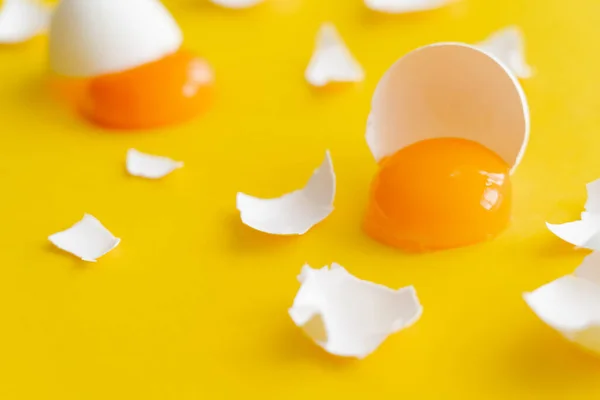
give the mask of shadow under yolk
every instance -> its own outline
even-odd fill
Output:
[[[511,209],[511,194],[510,167],[496,154],[479,143],[464,139],[452,138],[436,138],[415,143],[382,160],[379,171],[372,184],[368,208],[364,223],[364,229],[370,236],[383,243],[412,252],[434,251],[465,246],[491,239],[505,229],[510,221]]]
[[[103,127],[117,129],[142,129],[153,128],[186,121],[203,112],[213,100],[213,72],[207,62],[186,51],[180,51],[156,61],[122,72],[104,75],[90,79],[77,107],[86,118]]]

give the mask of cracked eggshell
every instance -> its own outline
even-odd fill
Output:
[[[336,187],[335,175],[329,151],[327,151],[326,156],[320,167],[316,169],[305,187],[277,198],[269,199],[258,198],[242,193],[237,194],[236,204],[244,224],[256,230],[270,234],[283,235],[302,235],[330,215],[334,208],[333,204]]]
[[[124,71],[161,58],[178,50],[182,42],[182,34],[175,20],[159,0],[62,0],[57,7],[51,21],[49,47],[50,66],[59,75],[79,77],[88,77]]]
[[[101,224],[99,220],[89,214],[85,214],[82,220],[65,230],[49,236],[49,241],[59,248],[76,256],[85,261],[92,262],[96,262],[96,259],[104,255],[118,246],[120,239],[115,237],[112,233]]]
[[[322,87],[330,83],[337,82],[361,82],[364,78],[364,70],[350,51],[344,42],[336,28],[332,23],[326,23],[321,26],[317,36],[316,46],[308,66],[305,72],[305,79],[312,85],[318,87]]]
[[[37,0],[5,0],[0,11],[0,43],[10,44],[24,42],[45,31],[49,24],[51,13],[51,8],[43,4]]]
[[[301,285],[289,313],[295,324],[302,329],[317,344],[329,353],[337,356],[363,358],[372,353],[391,335],[414,324],[422,315],[422,307],[412,286],[394,290],[384,286],[359,279],[349,273],[340,265],[333,263],[330,268],[312,269],[309,265],[304,266],[298,278]]]
[[[214,4],[225,8],[238,9],[243,9],[252,7],[259,4],[265,0],[209,0]]]
[[[544,322],[557,331],[568,340],[582,347],[600,355],[600,253],[596,252],[588,256],[573,275],[563,277],[549,283],[529,293],[524,294],[525,301],[536,315]]]
[[[584,212],[582,212],[580,220],[559,224],[546,223],[549,230],[561,239],[578,247],[600,251],[600,179],[586,184],[587,194],[587,199]]]
[[[370,9],[375,11],[393,14],[419,12],[432,10],[443,7],[454,0],[365,0],[365,5]]]
[[[159,156],[143,153],[135,149],[129,149],[126,158],[126,166],[128,173],[134,176],[152,179],[159,179],[169,174],[177,169],[183,168],[184,163],[180,161],[176,161],[164,156]]]
[[[521,160],[528,141],[530,124],[529,109],[524,93],[518,81],[507,68],[494,57],[476,47],[460,43],[440,43],[426,46],[413,51],[403,57],[390,68],[380,81],[373,96],[371,113],[368,119],[366,141],[377,162],[405,147],[422,140],[444,137],[462,138],[478,142],[495,152],[507,162],[513,172]]]

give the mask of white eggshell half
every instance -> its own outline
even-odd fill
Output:
[[[45,32],[49,25],[51,13],[51,8],[36,0],[4,0],[0,14],[0,43],[17,43],[26,41],[41,33]]]
[[[330,268],[312,269],[309,265],[304,266],[298,278],[301,286],[289,313],[295,324],[303,329],[305,333],[327,352],[337,356],[363,358],[372,353],[391,335],[414,324],[422,315],[422,307],[412,286],[394,290],[381,285],[362,280],[353,276],[335,262]]]
[[[86,77],[118,72],[136,67],[159,59],[178,50],[182,42],[182,34],[176,22],[159,0],[62,0],[55,11],[51,22],[49,47],[51,68],[58,74],[66,76]]]
[[[210,0],[212,3],[225,8],[238,9],[250,8],[258,4],[263,2],[265,0]]]
[[[173,160],[166,157],[147,154],[134,149],[129,149],[127,153],[126,166],[128,173],[134,176],[142,177],[150,179],[159,179],[184,166],[183,162]]]
[[[426,11],[436,9],[444,6],[450,3],[453,0],[365,0],[365,5],[372,10],[387,13],[406,13]]]
[[[368,119],[366,139],[372,153],[377,161],[419,141],[436,138],[449,137],[468,139],[482,144],[502,157],[514,170],[521,160],[528,141],[530,121],[528,105],[523,91],[518,81],[507,68],[494,57],[475,47],[460,43],[442,43],[426,46],[415,50],[403,57],[390,68],[380,81],[373,96],[371,113]]]
[[[332,82],[358,82],[364,80],[364,71],[345,44],[334,25],[330,23],[327,23],[322,25],[318,33],[316,43],[315,49],[305,73],[306,80],[313,86],[321,87]]]
[[[587,184],[587,201],[585,205],[585,212],[581,213],[581,220],[559,224],[553,224],[547,223],[548,229],[557,236],[567,242],[581,248],[585,248],[600,251],[600,180],[595,181]]]
[[[101,224],[96,218],[89,214],[85,214],[82,220],[78,222],[66,230],[49,236],[49,240],[57,247],[78,257],[85,261],[94,262],[100,257],[112,250],[120,243],[120,239],[116,237]]]
[[[475,46],[493,55],[518,77],[523,79],[530,78],[533,74],[533,69],[527,63],[525,57],[525,49],[523,33],[517,26],[511,26],[494,33],[485,40]]]
[[[565,276],[547,284],[530,293],[524,294],[524,298],[528,305],[542,321],[559,332],[567,339],[592,352],[600,353],[600,253],[594,253],[585,259],[583,264],[578,268],[574,276]]]
[[[240,213],[242,222],[253,229],[270,234],[281,235],[302,235],[330,215],[334,208],[333,204],[336,186],[334,171],[330,155],[328,151],[324,160],[320,167],[315,171],[305,187],[277,198],[269,199],[258,198],[242,193],[237,193],[237,208]]]

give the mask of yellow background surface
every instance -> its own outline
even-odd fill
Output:
[[[232,398],[297,399],[316,398],[597,399],[600,395],[600,360],[577,349],[539,321],[522,300],[522,293],[572,271],[585,255],[551,235],[543,221],[562,222],[576,217],[585,200],[585,183],[600,176],[600,58],[598,52],[600,3],[590,0],[464,0],[441,11],[406,16],[384,16],[367,11],[360,0],[272,0],[250,11],[221,10],[200,0],[166,1],[185,33],[185,46],[208,58],[216,70],[219,96],[210,112],[189,124],[143,133],[110,133],[90,125],[51,98],[45,90],[46,38],[21,46],[0,48],[0,176],[2,184],[0,244],[0,399],[38,399],[148,399],[176,400]],[[490,243],[459,250],[410,256],[374,242],[360,230],[369,184],[376,167],[363,139],[371,95],[379,78],[396,59],[418,46],[438,41],[476,42],[509,23],[521,26],[526,36],[529,62],[536,68],[536,77],[523,83],[531,105],[532,135],[525,159],[515,175],[514,223],[506,233]],[[415,284],[425,309],[418,324],[388,339],[375,354],[362,361],[335,359],[316,347],[294,326],[286,313],[299,287],[296,276],[305,261],[316,267],[337,261],[359,277],[394,287]],[[260,196],[275,196],[302,186],[327,149],[331,150],[338,181],[335,213],[305,236],[292,238],[269,237],[242,226],[234,206],[237,190]],[[302,79],[320,23],[333,20],[368,74],[364,83],[333,93],[314,92]],[[86,212],[96,215],[123,243],[94,265],[52,248],[46,237],[75,223]],[[186,161],[185,168],[158,182],[129,177],[124,170],[125,153],[129,147]]]

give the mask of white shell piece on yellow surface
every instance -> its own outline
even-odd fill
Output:
[[[588,256],[576,271],[574,276],[565,276],[547,284],[530,293],[525,293],[524,298],[528,305],[542,321],[559,332],[567,339],[590,351],[600,354],[600,253],[596,252]]]
[[[598,285],[600,285],[600,252],[593,252],[584,259],[581,265],[577,268],[575,272],[575,276],[593,282]]]
[[[51,68],[59,75],[81,77],[87,77],[119,72],[140,66],[146,63],[158,60],[178,50],[182,42],[182,34],[175,20],[159,0],[62,0],[57,7],[53,16],[50,29],[49,51]]]
[[[482,42],[479,43],[475,46],[494,56],[504,63],[509,70],[519,78],[525,79],[530,78],[533,74],[532,68],[527,64],[525,56],[525,47],[523,34],[519,28],[515,26],[510,26],[495,33]]]
[[[364,80],[364,72],[361,66],[351,53],[347,47],[333,24],[329,23],[324,23],[317,34],[316,47],[305,73],[306,80],[313,86],[321,87],[333,82],[358,82]]]
[[[295,324],[303,329],[305,333],[326,351],[336,356],[364,358],[377,349],[387,337],[414,324],[422,315],[422,307],[412,286],[396,290],[356,278],[335,262],[330,268],[312,269],[309,265],[304,266],[298,278],[301,286],[289,313]]]
[[[49,236],[49,240],[57,247],[67,252],[71,253],[85,261],[94,262],[100,257],[112,250],[120,243],[120,239],[111,234],[96,218],[86,213],[82,220],[78,222],[68,229]]]
[[[387,13],[406,13],[426,11],[436,9],[444,6],[450,3],[451,0],[365,0],[365,5],[369,8],[375,11]]]
[[[587,201],[585,207],[585,211],[581,215],[581,220],[560,224],[553,224],[547,223],[548,229],[557,236],[565,241],[578,247],[591,249],[600,251],[600,179],[587,184]]]
[[[146,154],[134,149],[129,149],[127,153],[126,165],[128,173],[134,176],[142,177],[152,179],[158,179],[167,175],[177,169],[183,168],[184,164],[183,162],[173,160],[166,157]]]
[[[17,43],[26,41],[46,31],[50,22],[51,8],[43,4],[37,0],[4,0],[0,13],[0,43]]]
[[[265,0],[210,0],[212,3],[222,7],[234,9],[240,9],[249,8],[263,2]]]
[[[495,58],[472,46],[460,43],[439,43],[417,49],[404,56],[389,69],[380,81],[373,96],[371,113],[368,119],[366,139],[372,153],[377,161],[419,141],[428,139],[448,137],[461,138],[477,142],[498,154],[514,171],[523,156],[528,141],[530,121],[528,105],[523,91],[517,79]]]
[[[269,199],[261,199],[242,193],[237,193],[237,208],[240,212],[242,222],[253,229],[270,234],[283,235],[300,235],[305,233],[328,216],[334,210],[333,203],[336,189],[334,172],[330,154],[327,150],[325,159],[319,168],[315,171],[305,187],[277,198]]]

